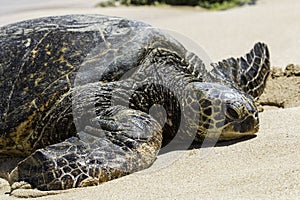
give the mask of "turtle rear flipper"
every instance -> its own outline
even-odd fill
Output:
[[[92,127],[86,127],[85,131],[79,132],[77,137],[73,137],[61,142],[36,151],[30,156],[18,164],[13,176],[14,180],[9,181],[12,183],[24,181],[30,184],[33,188],[37,188],[41,190],[57,190],[94,185],[114,179],[149,167],[155,160],[162,142],[161,128],[159,124],[149,115],[140,111],[130,109],[118,106],[118,108],[112,107],[108,111],[111,115],[105,119],[95,119]]]
[[[265,87],[267,77],[268,77],[270,70],[269,51],[267,45],[262,43],[256,43],[253,49],[243,57],[237,58],[230,58],[217,63],[212,63],[213,69],[208,75],[218,80],[223,83],[232,85],[241,89],[255,98],[257,98],[262,94]]]

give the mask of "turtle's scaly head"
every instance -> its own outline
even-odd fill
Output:
[[[197,127],[197,131],[196,138],[203,140],[204,137],[221,140],[227,140],[239,138],[245,136],[252,135],[257,132],[259,127],[258,112],[253,99],[251,96],[241,91],[222,85],[214,83],[210,83],[194,82],[187,87],[189,87],[187,95],[185,99],[184,114],[187,119],[187,122],[193,127]]]

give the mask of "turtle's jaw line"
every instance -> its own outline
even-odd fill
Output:
[[[237,139],[247,136],[251,136],[256,135],[257,131],[258,133],[259,127],[260,126],[256,126],[255,128],[251,130],[246,132],[242,132],[228,131],[224,130],[224,132],[223,130],[219,138],[220,141],[224,140],[228,140]]]

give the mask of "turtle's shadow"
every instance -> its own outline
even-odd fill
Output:
[[[215,147],[221,147],[233,145],[237,143],[243,142],[257,137],[256,135],[252,135],[250,136],[246,136],[242,138],[225,141],[218,141],[220,142],[214,141],[206,141],[204,145],[204,143],[195,142],[195,141],[191,143],[191,145],[187,148],[185,148],[187,144],[182,141],[177,141],[172,144],[172,147],[167,149],[167,150],[163,148],[162,149],[159,153],[159,155],[160,155],[173,151],[188,150],[204,148]],[[183,144],[185,145],[182,145]]]
[[[197,143],[193,142],[189,148],[189,150],[194,149],[204,148],[208,147],[212,147],[213,144],[215,144],[214,147],[220,147],[234,145],[234,144],[242,142],[247,141],[249,140],[257,137],[256,135],[252,135],[250,136],[246,136],[242,138],[235,139],[226,141],[220,141],[216,143],[213,143],[212,141],[211,146],[209,142],[207,146],[206,145],[202,146],[202,144]]]

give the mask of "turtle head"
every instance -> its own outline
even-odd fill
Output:
[[[239,138],[245,136],[252,135],[257,132],[259,127],[258,112],[252,97],[244,92],[220,84],[212,83],[195,82],[190,85],[189,93],[185,99],[184,114],[188,121],[189,126],[193,127],[197,127],[197,133],[196,138],[203,140],[204,137],[221,140],[227,140]]]

